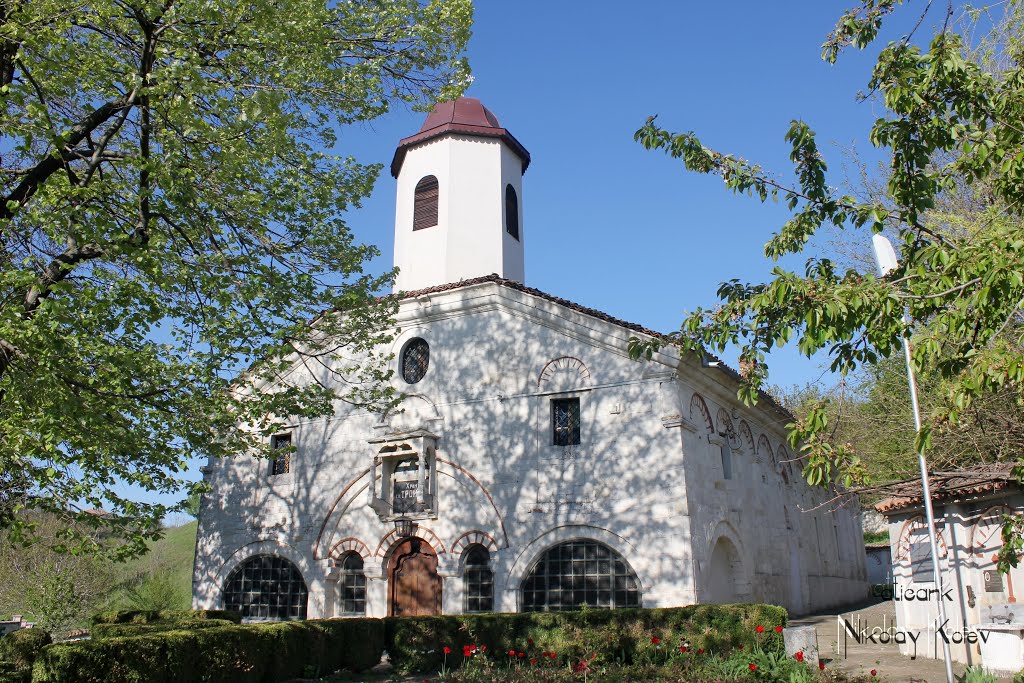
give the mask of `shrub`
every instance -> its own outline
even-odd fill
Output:
[[[51,635],[43,629],[38,628],[16,630],[0,638],[0,683],[19,683],[23,681],[27,683],[30,677],[33,663],[45,646],[49,645],[52,641]]]
[[[751,647],[757,642],[765,652],[780,653],[784,651],[783,637],[773,629],[786,623],[787,613],[783,608],[764,605],[741,604],[737,605],[698,605],[679,608],[657,609],[586,610],[571,612],[386,618],[387,646],[392,664],[401,672],[422,672],[459,664],[464,645],[486,646],[488,656],[500,662],[510,649],[524,654],[526,660],[554,651],[561,661],[576,662],[597,657],[603,662],[624,664],[665,662],[682,645],[693,651],[726,652],[741,646]],[[449,655],[446,662],[443,649],[447,645],[456,656]],[[759,625],[766,629],[760,635],[755,629]]]
[[[134,623],[95,623],[91,630],[92,639],[105,639],[115,637],[123,637],[153,634],[173,630],[187,630],[211,628],[236,625],[236,622],[223,619],[191,619],[174,622],[155,622],[142,624]]]
[[[238,611],[222,610],[172,610],[162,611],[140,610],[133,610],[129,611],[117,611],[98,613],[92,617],[92,624],[136,624],[175,623],[179,622],[210,619],[231,621],[236,624],[241,624],[241,615]]]
[[[33,683],[222,683],[260,683],[301,677],[309,671],[328,673],[343,668],[361,670],[378,663],[384,648],[384,631],[382,621],[370,619],[353,619],[237,625],[191,630],[175,630],[137,636],[120,637],[53,645],[46,649],[36,662],[33,674]]]

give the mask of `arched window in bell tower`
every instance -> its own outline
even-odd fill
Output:
[[[505,190],[505,228],[507,233],[517,240],[519,239],[519,217],[517,193],[511,184],[507,184]]]
[[[438,222],[439,186],[437,178],[431,174],[419,180],[415,189],[413,231],[436,226]]]

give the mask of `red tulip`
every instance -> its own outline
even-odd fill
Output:
[[[757,665],[754,663],[750,663],[748,669],[753,672],[757,670]]]
[[[759,633],[763,633],[765,629],[764,628],[762,625],[758,625],[755,630]]]
[[[778,633],[782,633],[784,629],[783,628],[782,626],[777,626],[773,628]]]
[[[803,651],[799,651],[795,653],[795,657],[796,661],[801,662],[805,661],[804,660],[804,655]]]
[[[451,651],[450,647],[445,646],[443,649],[444,654],[446,655],[451,653]]]
[[[651,639],[651,643],[655,645],[659,644],[661,643],[661,639],[657,637],[652,637]]]
[[[877,676],[877,670],[873,669],[870,671],[870,675],[873,677]]]
[[[819,662],[819,670],[823,670],[825,669],[825,665],[823,662]]]

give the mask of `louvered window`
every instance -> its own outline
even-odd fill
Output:
[[[518,200],[516,192],[512,185],[508,184],[505,189],[505,224],[506,232],[516,239],[519,240],[519,221]]]
[[[415,191],[413,231],[436,226],[438,221],[439,185],[436,177],[431,175],[423,178],[418,182]]]

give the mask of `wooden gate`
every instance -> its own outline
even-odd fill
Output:
[[[437,572],[437,556],[429,544],[420,538],[409,538],[402,542],[394,549],[389,566],[389,616],[410,616],[437,615],[441,613],[441,579]]]

